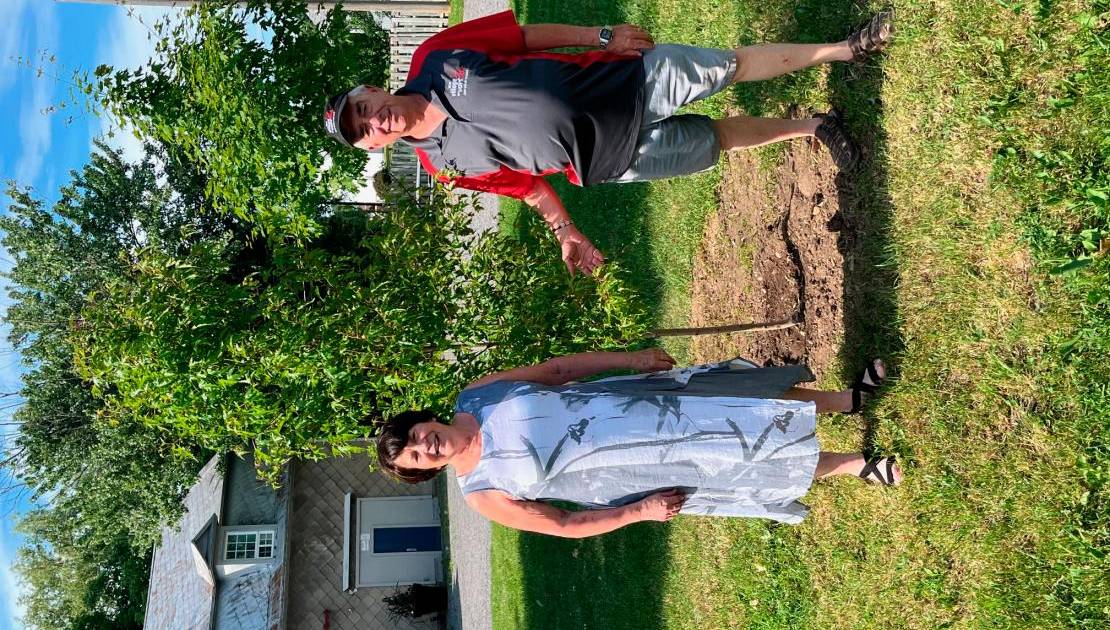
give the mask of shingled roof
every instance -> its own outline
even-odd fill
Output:
[[[218,468],[220,457],[216,455],[200,471],[198,480],[186,496],[184,503],[186,512],[178,527],[167,527],[163,529],[161,545],[155,550],[152,563],[144,627],[153,629],[170,628],[177,630],[209,630],[212,618],[215,587],[209,564],[211,558],[194,543],[194,538],[219,519],[222,503],[224,479]]]

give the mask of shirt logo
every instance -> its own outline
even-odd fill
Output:
[[[451,59],[444,64],[444,73],[448,80],[446,86],[446,90],[451,97],[467,96],[469,69],[460,66],[459,62],[455,59]]]

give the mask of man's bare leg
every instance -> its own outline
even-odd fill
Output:
[[[853,56],[847,40],[838,43],[828,44],[763,44],[743,47],[735,49],[737,68],[733,78],[733,82],[766,80],[812,66],[835,61],[851,61]]]
[[[742,116],[737,116],[712,121],[722,150],[752,148],[796,138],[814,136],[822,120],[817,118],[801,119],[796,120]]]

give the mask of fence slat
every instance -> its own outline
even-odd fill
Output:
[[[448,26],[449,13],[445,10],[442,14],[419,14],[389,13],[392,26],[390,33],[390,90],[396,90],[405,84],[410,67],[412,55],[423,42]],[[388,160],[390,170],[397,176],[409,178],[417,188],[426,183],[431,184],[430,178],[421,178],[421,165],[412,148],[403,143],[396,143],[391,147]]]

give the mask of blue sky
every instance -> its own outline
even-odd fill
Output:
[[[0,24],[0,181],[11,179],[33,187],[36,195],[49,201],[56,199],[58,188],[70,180],[69,171],[80,168],[87,160],[92,140],[104,132],[105,125],[96,117],[71,106],[50,110],[69,99],[69,80],[75,70],[91,70],[103,62],[115,66],[134,66],[147,60],[154,45],[148,38],[148,26],[172,9],[135,8],[132,15],[120,6],[56,3],[51,0],[2,0],[4,17]],[[15,517],[28,508],[28,497],[8,493],[0,497],[0,630],[19,628],[17,602],[20,586],[10,567],[20,542],[12,530]],[[7,342],[6,328],[0,340],[0,391],[16,391],[19,387],[20,367]],[[113,143],[134,159],[141,153],[139,143],[126,134],[118,134]],[[6,270],[11,264],[7,252],[0,250],[0,269]],[[12,409],[0,410],[0,422],[6,422]],[[7,212],[7,196],[0,200],[0,211]],[[6,308],[6,291],[0,301],[0,308]]]

